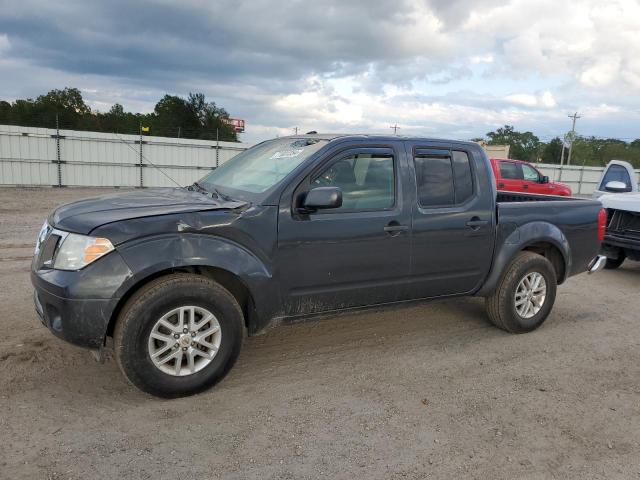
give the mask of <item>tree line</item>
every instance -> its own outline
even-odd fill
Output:
[[[484,141],[491,145],[510,145],[509,157],[515,159],[537,162],[560,164],[563,142],[558,136],[547,142],[543,142],[531,132],[520,132],[515,130],[513,126],[506,125],[498,129],[487,133],[485,138],[473,139],[477,141]],[[640,168],[640,139],[636,139],[630,142],[612,138],[599,138],[591,136],[583,136],[577,135],[573,143],[571,161],[571,165],[604,166],[612,159],[625,160],[629,162],[636,168]],[[568,156],[568,146],[564,153],[565,164]]]
[[[124,134],[138,134],[142,129],[145,134],[168,137],[178,137],[196,139],[217,139],[224,141],[237,141],[237,134],[225,121],[229,116],[225,109],[206,99],[203,93],[190,93],[186,98],[166,94],[158,101],[152,113],[137,113],[125,111],[121,104],[116,103],[106,112],[94,111],[86,103],[79,89],[75,88],[65,88],[61,90],[53,90],[34,99],[19,99],[12,102],[0,100],[0,124],[18,125],[31,127],[56,128],[56,122],[63,129],[104,132],[114,132]]]
[[[106,112],[94,111],[85,102],[78,88],[65,88],[61,90],[53,90],[34,99],[20,99],[10,102],[0,100],[0,123],[33,127],[56,128],[56,119],[61,129],[138,134],[142,125],[148,135],[202,139],[219,139],[225,141],[237,141],[237,134],[225,121],[229,116],[225,109],[206,99],[203,93],[190,93],[186,98],[166,94],[156,104],[153,112],[144,114],[125,111],[122,105],[116,103]],[[563,142],[558,136],[545,143],[531,132],[517,132],[513,126],[507,125],[487,133],[485,138],[476,138],[475,141],[484,141],[491,145],[510,145],[510,158],[535,162],[560,163]],[[573,143],[571,163],[577,165],[602,166],[612,159],[628,160],[636,168],[640,168],[640,138],[629,142],[614,138],[604,139],[577,135]],[[569,156],[566,150],[565,159]]]

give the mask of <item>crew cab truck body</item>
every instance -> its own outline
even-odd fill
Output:
[[[80,201],[57,208],[49,217],[39,235],[32,271],[36,309],[44,323],[55,335],[79,345],[99,350],[111,335],[117,360],[126,377],[141,389],[161,397],[191,394],[213,385],[230,369],[239,353],[243,333],[256,334],[283,320],[374,306],[401,304],[408,301],[467,295],[485,296],[488,316],[495,325],[512,333],[535,330],[549,315],[558,285],[573,275],[600,268],[603,262],[597,255],[604,226],[604,214],[598,201],[497,192],[489,159],[476,143],[390,136],[306,135],[273,140],[253,146],[188,188],[139,190]]]
[[[548,176],[545,175],[533,165],[525,161],[509,159],[490,159],[498,190],[517,192],[562,196],[571,196],[572,192],[570,187],[563,183],[550,181]]]

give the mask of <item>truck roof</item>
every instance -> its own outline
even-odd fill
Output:
[[[416,136],[392,135],[376,134],[341,133],[309,133],[307,134],[302,134],[286,136],[281,138],[300,139],[311,138],[331,141],[338,139],[365,139],[377,141],[388,141],[399,140],[418,141],[441,142],[454,142],[458,144],[464,144],[480,147],[476,142],[440,138],[436,138]]]

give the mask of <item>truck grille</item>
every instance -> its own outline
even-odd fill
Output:
[[[621,237],[625,237],[635,239],[640,239],[640,214],[616,209],[607,209],[607,225],[606,230],[608,234],[612,234]]]

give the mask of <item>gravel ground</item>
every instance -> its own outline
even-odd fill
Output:
[[[279,327],[262,336],[248,339],[236,367],[216,388],[194,397],[169,401],[149,397],[127,384],[112,359],[98,365],[87,351],[61,342],[40,325],[32,306],[29,265],[36,233],[48,211],[56,205],[101,192],[96,189],[30,189],[0,188],[0,462],[0,478],[84,479],[91,478],[151,479],[410,478],[640,478],[640,301],[638,294],[640,263],[627,262],[620,270],[573,278],[560,288],[555,308],[543,328],[527,335],[509,335],[487,324],[481,299],[455,299]]]

